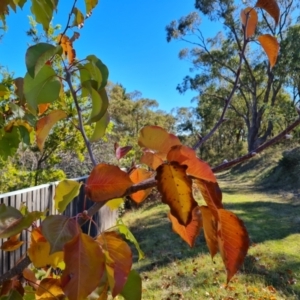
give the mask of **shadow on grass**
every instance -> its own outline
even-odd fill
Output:
[[[167,217],[166,209],[162,205],[150,204],[149,207],[140,209],[136,211],[135,221],[129,227],[139,242],[141,248],[145,253],[146,258],[138,263],[135,268],[140,272],[148,272],[169,266],[173,263],[179,261],[198,258],[203,255],[209,255],[202,231],[198,238],[194,248],[190,248],[179,236],[172,231],[171,224]],[[263,201],[239,202],[240,203],[228,202],[225,203],[225,208],[237,213],[240,218],[244,221],[250,236],[251,241],[256,244],[274,240],[280,240],[289,236],[300,232],[300,207],[295,205],[290,200],[285,203]],[[252,250],[245,260],[241,273],[248,276],[244,279],[246,283],[255,284],[256,281],[264,282],[266,287],[273,286],[277,291],[281,291],[287,297],[296,297],[292,299],[297,299],[300,294],[300,286],[296,282],[295,270],[300,270],[300,259],[286,253],[271,253],[267,250],[264,251],[265,260],[262,258],[257,259],[258,252],[254,254]],[[213,274],[206,274],[206,279]],[[143,214],[148,211],[147,215]],[[268,257],[271,258],[268,262]],[[213,268],[213,262],[211,266]]]
[[[260,281],[264,281],[265,285],[271,289],[273,286],[277,291],[281,291],[285,296],[296,296],[295,299],[299,299],[300,293],[300,287],[297,283],[298,279],[298,271],[300,268],[300,263],[299,258],[295,257],[291,255],[286,255],[286,253],[281,253],[271,254],[270,252],[271,258],[267,259],[260,257],[249,255],[245,258],[244,264],[240,272],[248,276],[248,277],[251,282],[251,277],[256,277],[252,280],[257,281],[260,277]]]
[[[300,207],[292,204],[294,203],[284,203],[260,201],[254,201],[252,202],[246,202],[240,203],[226,202],[224,205],[227,210],[236,211],[241,219],[243,220],[249,233],[252,242],[257,243],[261,243],[270,240],[277,240],[282,239],[294,233],[300,233]]]

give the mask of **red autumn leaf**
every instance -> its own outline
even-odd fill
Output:
[[[238,270],[243,263],[249,247],[250,243],[248,233],[243,223],[236,215],[229,211],[222,209],[218,209],[219,220],[218,225],[218,239],[219,249],[224,263],[226,267],[227,273],[227,284]]]
[[[105,164],[98,164],[92,171],[86,183],[85,190],[86,195],[93,201],[98,202],[109,200],[115,198],[122,197],[128,188],[132,186],[133,183],[130,178],[128,174],[116,166]]]
[[[257,13],[255,9],[250,7],[246,7],[248,8],[242,10],[240,15],[241,19],[241,21],[244,27],[246,26],[245,31],[246,29],[246,38],[248,38],[254,35],[258,20],[258,18]]]
[[[276,63],[279,51],[279,44],[276,38],[269,34],[264,34],[266,35],[260,35],[258,38],[258,40],[263,48],[268,57],[270,64],[270,65],[272,68],[275,64]]]
[[[150,172],[146,170],[141,168],[136,168],[138,169],[134,169],[129,175],[130,178],[134,184],[136,184],[150,178],[152,176],[152,172]],[[143,190],[141,190],[130,195],[130,198],[137,203],[140,203],[144,201],[148,196],[151,192],[152,189],[150,187],[149,189]]]
[[[278,4],[276,0],[258,0],[255,6],[263,9],[269,13],[273,18],[275,22],[276,26],[278,24],[280,16],[280,10]]]
[[[167,155],[167,160],[170,161],[177,161],[179,164],[188,166],[187,171],[188,174],[194,177],[205,180],[213,182],[216,182],[216,178],[209,165],[205,162],[198,158],[194,150],[186,146],[182,145],[175,145],[177,146],[173,146]]]
[[[186,174],[187,166],[180,165],[176,162],[170,162],[170,163],[161,165],[157,169],[157,174],[155,178],[157,181],[157,188],[162,196],[162,202],[166,203],[170,207],[171,213],[178,221],[182,225],[187,225],[191,222],[192,218],[192,213],[193,209],[197,206],[197,202],[194,199],[192,193],[192,181]]]
[[[118,160],[125,156],[132,148],[132,146],[127,146],[121,147],[117,144],[119,143],[115,143],[115,151],[116,157]]]
[[[201,213],[199,207],[200,206],[198,206],[193,209],[192,214],[192,218],[190,222],[190,223],[185,226],[180,224],[179,223],[175,217],[174,217],[169,211],[168,216],[172,224],[172,228],[175,233],[179,234],[180,237],[191,247],[193,247],[195,243],[197,237],[200,233],[200,231],[202,227],[202,220]]]
[[[155,153],[151,151],[144,151],[144,152],[140,160],[141,163],[145,164],[154,170],[156,170],[159,165],[163,164],[163,160],[160,156]]]
[[[141,130],[139,134],[138,143],[140,146],[149,149],[154,150],[164,155],[164,156],[168,153],[172,146],[177,145],[181,145],[179,138],[172,134],[170,134],[165,130],[162,128],[158,126],[146,126],[141,129]]]
[[[56,110],[52,111],[46,116],[38,120],[36,128],[36,140],[38,148],[42,151],[46,139],[50,131],[55,124],[60,120],[66,117],[67,116],[65,112],[61,110]]]
[[[89,236],[82,233],[76,236],[69,242],[64,245],[64,259],[66,266],[61,278],[61,286],[65,294],[68,298],[70,300],[84,299],[98,287],[105,270],[104,259],[104,255],[99,246],[98,243]]]
[[[217,182],[210,182],[199,179],[198,179],[194,181],[199,189],[200,189],[202,195],[208,207],[211,211],[216,220],[218,220],[218,216],[217,209],[222,208],[223,208],[222,199],[222,193]]]
[[[206,206],[201,206],[200,208],[202,216],[203,224],[203,229],[206,242],[206,243],[208,247],[212,258],[215,256],[218,251],[219,246],[218,248],[217,229],[217,222],[213,215],[212,214],[211,210]]]
[[[107,275],[110,288],[112,292],[112,296],[116,298],[116,295],[120,294],[126,282],[131,269],[132,263],[132,253],[130,248],[126,242],[122,239],[120,235],[114,232],[105,232],[97,237],[97,241],[100,245],[104,253],[105,257],[105,262]]]

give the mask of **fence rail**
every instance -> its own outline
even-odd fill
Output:
[[[48,215],[58,214],[55,208],[53,200],[55,195],[55,188],[58,182],[46,184],[38,186],[24,189],[0,195],[0,202],[5,204],[19,209],[22,203],[26,205],[29,211],[47,211]],[[7,252],[0,250],[0,275],[4,274],[10,269],[17,264],[20,259],[25,255],[29,245],[30,239],[30,233],[24,230],[21,234],[20,238],[24,243],[18,250],[11,252]],[[92,223],[91,224],[90,229],[88,223],[82,226],[83,232],[90,232],[91,235],[96,235],[98,231],[102,231],[114,225],[118,213],[116,210],[112,211],[105,205],[100,209],[98,213],[93,216],[93,219],[98,226]],[[63,215],[74,216],[91,206],[93,202],[89,200],[86,201],[86,207],[84,207],[84,186],[82,185],[79,195],[68,205]],[[74,179],[76,181],[85,183],[88,176]],[[5,240],[1,239],[0,238],[0,248]]]

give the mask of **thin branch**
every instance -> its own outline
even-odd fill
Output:
[[[252,152],[250,152],[238,158],[225,163],[223,163],[217,166],[212,168],[213,172],[217,173],[230,168],[251,158],[257,154],[257,153],[261,152],[279,141],[287,134],[300,124],[300,119],[297,119],[283,131],[276,136],[265,143],[256,149]]]
[[[71,75],[69,71],[65,67],[66,77],[66,81],[68,85],[75,104],[78,116],[78,128],[83,138],[91,160],[91,161],[94,167],[95,166],[97,165],[96,160],[92,151],[91,144],[88,138],[84,129],[82,113],[81,112],[81,108],[80,108],[78,100],[77,95],[73,87],[71,80]]]
[[[199,147],[211,137],[219,127],[225,120],[225,115],[227,111],[231,100],[235,92],[238,88],[238,84],[240,75],[242,62],[243,60],[243,55],[241,52],[240,57],[239,69],[238,67],[236,78],[230,94],[228,98],[226,100],[222,113],[218,121],[209,133],[195,144],[193,148],[193,149],[197,149]],[[245,42],[244,46],[243,51],[245,50],[246,44]]]

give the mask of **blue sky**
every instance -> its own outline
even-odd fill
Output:
[[[187,44],[177,41],[167,43],[165,28],[171,21],[187,14],[194,10],[194,0],[134,0],[101,0],[91,16],[80,31],[81,37],[73,44],[79,59],[91,54],[97,55],[109,68],[111,81],[121,83],[128,92],[136,90],[142,92],[143,97],[157,100],[160,104],[159,108],[169,112],[173,107],[191,106],[191,99],[198,94],[191,92],[186,92],[183,96],[177,92],[176,87],[189,72],[190,64],[178,58],[178,53],[180,49],[187,47]],[[12,12],[7,19],[8,30],[0,42],[0,64],[7,67],[18,76],[24,76],[26,71],[24,60],[26,49],[30,41],[25,32],[29,28],[28,17],[30,13],[30,7],[29,3],[15,14]],[[60,24],[64,27],[73,1],[60,0],[60,6],[52,24]],[[215,33],[214,27],[208,27],[206,21],[200,26],[209,36]],[[76,27],[67,32],[70,37],[73,30],[79,31]],[[83,0],[78,0],[79,7],[83,7]]]

